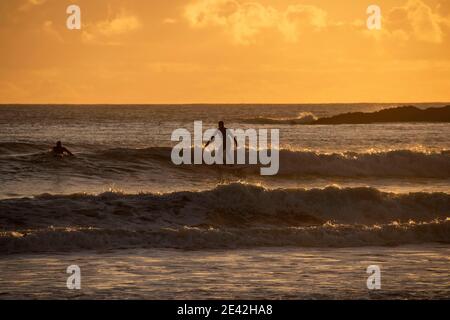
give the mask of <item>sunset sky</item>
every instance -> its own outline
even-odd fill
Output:
[[[0,0],[0,103],[292,103],[375,102],[450,102],[450,1],[441,0],[170,0]],[[369,31],[366,26],[366,9],[371,4],[380,5],[383,14],[382,31]],[[66,29],[66,9],[71,3],[81,6],[82,30]]]

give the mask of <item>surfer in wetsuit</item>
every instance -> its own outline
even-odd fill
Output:
[[[70,156],[74,156],[67,148],[63,147],[61,141],[58,141],[55,147],[53,147],[52,151],[55,156],[64,156],[62,155],[67,154]]]
[[[236,149],[237,149],[238,145],[236,137],[229,131],[227,133],[227,129],[224,125],[224,121],[219,121],[218,126],[218,128],[216,132],[207,143],[206,142],[205,148],[209,146],[215,140],[215,136],[220,132],[223,140],[222,143],[224,162],[222,163],[226,164],[227,139],[229,137],[233,138]]]

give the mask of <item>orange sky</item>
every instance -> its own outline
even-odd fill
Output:
[[[294,103],[371,102],[450,102],[450,1],[441,0],[170,0],[0,0],[0,103]],[[381,31],[369,31],[366,26],[366,10],[369,4],[377,4],[382,8],[383,24]],[[66,28],[66,7],[71,4],[80,5],[82,15],[82,30],[71,31]]]

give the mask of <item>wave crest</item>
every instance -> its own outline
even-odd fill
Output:
[[[377,152],[358,153],[354,152],[336,153],[321,153],[310,151],[280,149],[279,175],[282,176],[353,177],[437,178],[444,179],[450,178],[450,152],[446,150],[439,152],[424,152],[412,150],[397,150]],[[89,176],[95,176],[105,172],[105,168],[109,168],[115,172],[128,174],[130,171],[143,173],[147,170],[158,168],[162,170],[181,168],[199,173],[206,168],[210,168],[231,174],[248,175],[260,175],[260,165],[246,166],[223,166],[219,165],[211,166],[204,165],[200,166],[187,165],[175,166],[172,162],[170,157],[172,148],[168,147],[151,147],[142,149],[118,148],[78,154],[76,158],[56,159],[50,154],[42,153],[28,155],[4,157],[0,158],[0,171],[10,172],[9,167],[20,173],[20,166],[25,166],[29,171],[30,165],[41,171],[50,170],[55,166],[68,171],[72,170],[76,174],[85,174]]]
[[[345,153],[323,154],[312,152],[281,150],[280,155],[280,174],[312,175],[319,176],[358,177],[408,177],[431,178],[450,178],[450,153],[447,151],[428,153],[409,150],[398,150],[383,152],[359,153],[349,152]]]
[[[450,242],[450,195],[445,193],[421,193],[399,194],[387,193],[371,188],[344,188],[330,187],[323,189],[280,189],[272,190],[253,185],[235,183],[204,191],[161,194],[139,194],[129,195],[111,192],[95,195],[82,194],[64,195],[43,194],[34,198],[0,200],[0,222],[3,230],[0,234],[0,252],[56,250],[66,247],[70,249],[99,248],[115,248],[124,246],[201,248],[208,247],[273,246],[293,245],[306,246],[343,246],[384,245],[429,242]]]
[[[157,230],[144,230],[136,231],[124,229],[66,228],[51,228],[25,233],[0,233],[0,248],[3,253],[57,252],[66,251],[111,249],[124,248],[170,248],[195,250],[208,249],[259,247],[282,247],[286,246],[309,247],[344,247],[385,246],[430,243],[450,243],[450,219],[419,223],[410,222],[401,224],[397,223],[373,226],[324,224],[320,226],[304,227],[251,228],[247,229],[229,228],[203,228],[193,227],[165,228]]]
[[[261,117],[246,119],[242,121],[243,123],[254,124],[269,124],[290,125],[305,124],[309,124],[313,123],[319,119],[311,112],[301,112],[297,117],[293,118],[279,118]]]

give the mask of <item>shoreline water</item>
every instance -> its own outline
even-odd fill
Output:
[[[62,254],[14,255],[0,258],[2,273],[0,281],[0,299],[189,299],[314,299],[447,299],[450,295],[450,286],[448,282],[450,249],[449,245],[426,244],[418,246],[347,248],[332,249],[302,248],[262,248],[254,249],[190,251],[167,249],[103,251]],[[382,290],[369,291],[366,286],[367,275],[366,268],[372,264],[380,265],[382,273]],[[81,290],[67,290],[66,285],[66,268],[73,264],[79,265],[81,270]]]

